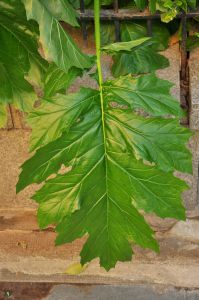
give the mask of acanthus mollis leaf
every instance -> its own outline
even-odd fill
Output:
[[[93,63],[93,59],[87,55],[82,53],[78,47],[75,44],[72,39],[59,23],[60,19],[56,17],[48,6],[44,4],[42,0],[22,0],[25,6],[28,20],[33,19],[39,24],[40,36],[40,41],[43,48],[44,54],[46,59],[55,63],[62,70],[67,73],[70,68],[75,67],[81,69],[88,69],[92,67]]]
[[[72,120],[69,128],[56,140],[42,147],[22,166],[22,170],[17,187],[18,192],[30,184],[45,182],[43,186],[33,197],[39,204],[38,218],[42,229],[51,224],[58,224],[56,229],[58,233],[56,244],[67,243],[88,234],[88,238],[81,252],[81,264],[85,264],[96,257],[100,257],[100,263],[107,271],[119,261],[131,260],[132,256],[131,244],[137,244],[144,248],[148,248],[158,251],[158,245],[154,238],[154,234],[142,215],[141,211],[156,213],[160,217],[170,217],[185,220],[185,211],[181,199],[181,193],[188,188],[186,183],[172,174],[176,169],[187,172],[191,171],[191,165],[190,154],[185,145],[191,135],[188,129],[181,128],[178,123],[178,119],[155,117],[145,117],[137,115],[128,107],[119,105],[115,107],[111,105],[112,96],[111,82],[105,83],[101,93],[105,103],[102,111],[100,103],[100,95],[98,91],[87,89],[96,95],[91,103],[86,103],[83,111],[78,107],[80,118]],[[157,110],[161,116],[167,115],[168,112],[164,104],[160,102]],[[148,103],[152,102],[153,111],[156,112],[154,103],[158,101],[157,91],[155,89],[152,100],[148,97]],[[70,167],[71,171],[60,174],[57,174],[62,166]],[[121,85],[115,100],[123,99]],[[184,169],[180,167],[180,159],[183,159]],[[48,179],[51,174],[56,174],[54,178]],[[82,89],[77,95],[81,99]],[[113,91],[115,87],[113,80],[112,85]],[[163,81],[163,89],[170,90],[165,87]],[[133,103],[133,93],[130,98]],[[109,86],[108,93],[106,86]],[[176,105],[174,111],[176,115]],[[70,112],[70,107],[66,116]]]

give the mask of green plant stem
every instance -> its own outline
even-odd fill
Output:
[[[94,0],[94,10],[95,28],[95,37],[96,49],[97,61],[97,65],[99,77],[99,84],[101,88],[103,81],[102,73],[101,62],[101,48],[100,31],[100,0]]]
[[[94,11],[95,29],[95,40],[96,48],[97,64],[99,83],[100,96],[101,104],[102,123],[103,131],[104,143],[105,149],[106,147],[105,126],[104,113],[104,107],[103,90],[102,86],[103,82],[102,70],[101,63],[101,45],[100,26],[100,0],[94,0]],[[106,148],[105,151],[106,153]]]

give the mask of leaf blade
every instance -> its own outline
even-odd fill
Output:
[[[107,81],[104,85],[104,93],[108,103],[115,101],[121,104],[130,106],[133,110],[138,109],[142,109],[146,112],[153,116],[157,116],[172,115],[179,117],[183,117],[185,115],[184,111],[180,108],[179,104],[176,99],[170,95],[170,90],[173,84],[165,80],[159,79],[154,74],[150,74],[137,77],[126,76],[113,80]]]
[[[54,96],[48,99],[43,99],[42,103],[38,109],[32,110],[27,119],[28,124],[31,126],[32,130],[30,142],[30,150],[32,151],[53,141],[60,137],[63,132],[67,132],[73,123],[76,122],[81,115],[92,106],[93,102],[95,102],[97,97],[99,97],[99,93],[94,90],[87,88],[81,88],[80,92],[73,94],[64,95],[60,94]]]
[[[123,152],[130,147],[137,158],[150,163],[155,163],[157,167],[166,172],[176,171],[192,174],[192,162],[191,158],[192,156],[190,150],[185,146],[193,134],[190,130],[179,125],[179,121],[174,119],[149,118],[147,119],[141,116],[136,115],[130,111],[114,110],[110,110],[107,118],[114,126],[114,130],[112,134],[118,142],[118,143],[125,138],[126,143],[123,143]]]

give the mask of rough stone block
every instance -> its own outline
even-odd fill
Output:
[[[190,85],[191,99],[191,103],[190,122],[190,128],[198,130],[199,128],[199,48],[197,48],[190,52],[189,68],[190,72]]]
[[[17,207],[19,208],[30,207],[35,207],[35,203],[29,199],[36,187],[30,186],[20,193],[21,194],[16,195],[16,191],[15,189],[20,169],[19,169],[23,162],[29,157],[28,150],[28,141],[30,132],[23,130],[0,130],[0,168],[1,172],[0,181],[0,208],[4,208],[6,207],[12,209]]]
[[[171,236],[175,236],[181,239],[185,239],[193,242],[194,243],[199,243],[199,221],[197,220],[187,220],[186,222],[180,221],[175,224],[169,232],[170,237]]]
[[[173,96],[178,100],[180,101],[180,79],[179,75],[180,69],[180,57],[179,46],[180,45],[176,44],[167,49],[166,51],[160,53],[162,54],[169,59],[170,64],[167,68],[159,70],[156,72],[159,77],[166,80],[171,81],[174,85],[171,91],[172,91]]]

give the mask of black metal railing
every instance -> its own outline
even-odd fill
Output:
[[[180,19],[182,31],[182,38],[180,44],[180,58],[181,62],[180,69],[180,102],[183,109],[189,112],[190,106],[190,99],[189,78],[188,53],[186,48],[187,34],[187,19],[193,18],[199,16],[199,9],[195,9],[197,10],[187,12],[187,13],[182,12],[177,15],[177,18]],[[100,18],[103,21],[113,21],[115,28],[115,40],[120,42],[120,22],[122,21],[147,20],[147,28],[148,36],[152,36],[152,26],[153,20],[162,18],[160,13],[151,14],[147,11],[142,12],[129,9],[119,9],[118,0],[114,0],[113,9],[101,9]],[[87,22],[94,20],[94,14],[93,10],[89,9],[85,9],[84,0],[80,0],[80,18],[82,29],[83,34],[83,38],[86,44],[87,44],[88,35],[87,30]],[[188,125],[189,123],[189,119],[187,116],[187,120],[183,120],[183,124]]]

